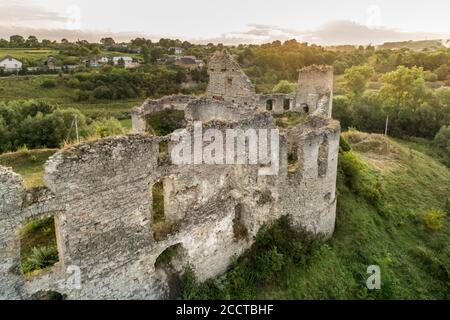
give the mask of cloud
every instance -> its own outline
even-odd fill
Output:
[[[28,1],[16,0],[10,0],[0,4],[0,12],[2,13],[2,17],[0,23],[1,28],[12,25],[17,26],[30,26],[37,23],[42,26],[45,25],[51,27],[51,26],[56,27],[66,23],[67,18],[62,15],[55,12],[52,12],[45,9]]]
[[[326,24],[315,30],[298,30],[285,28],[278,26],[259,24],[252,24],[248,26],[250,29],[246,31],[225,33],[213,40],[229,44],[233,41],[239,41],[235,43],[265,43],[277,40],[298,39],[296,40],[323,45],[331,45],[348,44],[355,45],[380,44],[386,42],[413,40],[438,39],[450,37],[450,33],[445,34],[441,33],[407,32],[391,28],[383,27],[371,27],[354,22],[344,20],[340,20]]]
[[[314,30],[298,30],[275,25],[257,24],[249,24],[247,30],[227,32],[211,38],[204,38],[198,37],[194,38],[178,37],[183,40],[187,40],[194,43],[222,43],[226,45],[245,44],[258,44],[272,42],[276,40],[284,41],[290,39],[322,45],[331,45],[348,44],[355,45],[380,44],[384,42],[450,38],[450,34],[407,32],[391,28],[374,26],[370,27],[352,21],[338,20],[324,25]],[[13,34],[20,34],[24,36],[35,35],[41,39],[58,40],[65,38],[72,40],[84,39],[90,41],[97,42],[103,37],[111,36],[118,41],[126,41],[139,37],[143,37],[154,40],[158,40],[162,37],[169,37],[165,35],[151,35],[140,32],[112,32],[104,30],[68,30],[68,18],[55,12],[51,12],[28,2],[16,0],[11,0],[0,5],[0,12],[4,13],[0,22],[0,38],[8,38]],[[32,28],[38,24],[41,28]]]

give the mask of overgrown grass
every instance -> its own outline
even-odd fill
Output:
[[[152,113],[148,115],[146,119],[148,128],[150,132],[158,136],[164,136],[169,134],[176,130],[185,126],[184,115],[184,111],[177,110],[173,109],[166,109],[161,111]]]
[[[217,298],[232,299],[449,299],[450,233],[448,215],[439,217],[439,228],[431,232],[427,226],[426,214],[431,210],[448,213],[449,208],[447,199],[450,193],[450,172],[446,167],[428,156],[416,151],[411,152],[402,142],[387,140],[389,146],[388,151],[376,156],[383,141],[373,142],[383,137],[369,137],[361,133],[360,139],[370,141],[359,151],[352,151],[346,143],[342,142],[339,162],[337,215],[335,232],[332,238],[325,242],[312,242],[299,240],[307,250],[296,250],[297,245],[284,248],[283,243],[295,243],[297,232],[278,222],[273,229],[262,229],[254,246],[244,256],[233,263],[228,272],[221,276],[204,284],[198,284],[192,272],[188,270],[184,276],[182,299],[213,299]],[[381,290],[370,290],[366,289],[367,269],[371,265],[378,265],[381,269]],[[281,237],[273,237],[279,232]]]
[[[286,112],[286,113],[275,115],[274,116],[277,126],[284,129],[291,128],[302,122],[307,118],[307,114],[303,113],[293,112]]]
[[[146,99],[142,98],[128,99],[123,99],[119,101],[101,100],[97,100],[93,102],[76,102],[76,90],[60,83],[63,79],[56,75],[31,75],[29,76],[13,76],[0,78],[0,101],[10,101],[20,99],[29,99],[44,100],[64,108],[75,108],[87,115],[97,118],[103,117],[107,118],[112,116],[121,119],[127,118],[133,108],[140,105]],[[56,80],[57,84],[55,88],[42,88],[42,83],[48,80]]]
[[[25,188],[29,188],[41,186],[43,185],[44,165],[47,159],[57,151],[56,149],[38,149],[36,150],[26,150],[10,153],[0,155],[0,165],[8,167],[12,167],[12,169],[23,177]]]
[[[7,55],[10,55],[15,58],[21,60],[27,59],[28,60],[40,61],[43,60],[49,56],[55,56],[58,52],[57,50],[47,49],[42,49],[20,48],[0,48],[0,58]]]
[[[56,241],[54,219],[53,217],[33,220],[27,223],[20,231],[21,241],[21,258],[22,270],[27,276],[32,275],[33,272],[44,269],[58,262],[58,254],[56,245]]]
[[[411,137],[406,140],[400,140],[396,139],[394,140],[404,144],[408,147],[415,150],[425,154],[442,163],[450,169],[450,159],[448,151],[438,147],[438,146],[434,145],[434,142],[423,138]]]

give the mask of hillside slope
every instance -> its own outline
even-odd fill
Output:
[[[448,215],[442,229],[438,231],[428,231],[423,220],[427,211],[434,209],[448,210],[448,198],[450,194],[450,171],[444,166],[424,154],[411,150],[396,142],[386,140],[382,137],[350,132],[344,136],[350,141],[356,155],[364,164],[362,181],[348,185],[341,171],[339,178],[338,208],[335,234],[331,240],[316,251],[306,269],[296,270],[287,276],[285,283],[278,289],[267,291],[261,295],[267,298],[287,298],[302,299],[306,298],[331,299],[375,298],[388,299],[442,299],[449,298],[450,237]],[[382,284],[381,290],[369,291],[364,287],[368,275],[366,271],[369,265],[377,265],[381,266]],[[371,194],[375,188],[380,192],[380,199],[375,201]]]

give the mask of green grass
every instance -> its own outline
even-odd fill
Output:
[[[101,115],[107,117],[114,116],[112,117],[121,118],[129,116],[129,112],[135,107],[140,105],[146,99],[142,98],[125,99],[117,101],[103,100],[92,103],[86,102],[76,102],[76,90],[59,83],[55,88],[43,88],[41,85],[44,81],[49,79],[60,80],[59,75],[37,75],[35,76],[13,76],[0,78],[0,101],[7,101],[29,99],[45,100],[62,108],[75,108],[89,116]]]
[[[25,188],[29,188],[43,186],[44,165],[47,159],[57,151],[56,149],[38,149],[34,150],[27,150],[9,153],[0,155],[0,165],[7,167],[12,167],[12,169],[23,177]]]
[[[167,135],[171,133],[177,129],[184,127],[184,111],[177,110],[173,109],[166,109],[161,111],[150,114],[146,117],[147,124],[150,131],[154,134],[158,136],[163,136]]]
[[[407,140],[402,140],[394,139],[396,141],[404,143],[407,147],[425,154],[442,163],[450,169],[450,159],[449,155],[447,151],[433,144],[433,141],[428,140],[423,138],[410,138]]]
[[[449,219],[450,171],[443,165],[429,156],[417,151],[410,152],[406,144],[400,141],[389,140],[389,152],[379,153],[379,149],[360,151],[341,152],[338,179],[338,204],[335,234],[326,243],[316,239],[314,246],[308,241],[298,241],[301,234],[279,225],[262,232],[251,250],[235,262],[227,273],[203,285],[198,285],[190,271],[184,275],[183,298],[262,299],[449,299],[450,287],[450,223]],[[367,269],[371,265],[378,265],[381,269],[381,290],[370,290],[366,289]],[[424,218],[429,210],[438,210],[447,214],[441,218],[443,225],[441,231],[429,231]],[[301,248],[305,249],[303,259],[294,259]],[[374,139],[384,139],[378,135],[368,140],[375,146]],[[295,247],[286,247],[286,236]],[[360,139],[367,139],[366,134],[360,133]],[[277,238],[273,235],[281,234],[285,236]],[[267,245],[267,237],[272,239]]]
[[[22,269],[26,276],[30,276],[34,274],[38,271],[46,268],[54,264],[58,261],[58,254],[56,244],[54,217],[45,218],[32,220],[25,225],[20,231],[21,243],[21,259]]]
[[[305,113],[291,112],[287,112],[279,115],[274,115],[275,120],[278,127],[286,129],[287,128],[291,128],[302,122],[307,118],[307,114]]]
[[[22,60],[26,59],[33,60],[38,62],[43,60],[49,56],[54,56],[59,57],[59,50],[50,49],[26,48],[0,48],[0,58],[7,55],[10,55],[17,59]],[[111,51],[102,51],[100,55],[109,57],[116,56],[128,56],[137,58],[142,56],[138,54],[117,52]]]
[[[0,48],[0,58],[7,55],[11,55],[13,57],[19,60],[27,59],[32,60],[43,60],[49,56],[54,56],[58,54],[58,50],[46,49],[32,49],[22,48],[18,49],[10,48]]]
[[[120,121],[122,126],[127,129],[132,129],[132,120],[129,118],[125,119],[124,119]]]

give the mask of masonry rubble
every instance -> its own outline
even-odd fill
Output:
[[[48,159],[45,166],[45,188],[25,190],[22,177],[8,168],[0,167],[0,299],[27,299],[37,293],[51,290],[59,292],[69,299],[163,299],[172,297],[176,289],[176,281],[186,266],[190,266],[200,281],[215,277],[226,270],[232,258],[250,248],[261,226],[289,214],[296,228],[304,228],[313,233],[331,236],[334,230],[336,210],[336,181],[340,128],[339,123],[331,118],[332,98],[332,68],[324,66],[314,66],[300,70],[299,87],[295,94],[257,95],[250,81],[230,54],[222,50],[214,54],[208,64],[210,81],[205,97],[173,96],[147,101],[132,111],[133,134],[87,142],[63,149]],[[292,111],[309,113],[307,120],[293,128],[280,131],[280,170],[278,175],[258,176],[259,165],[175,165],[168,161],[161,161],[160,144],[168,144],[171,151],[174,133],[160,138],[147,133],[146,116],[168,108],[184,110],[188,133],[196,120],[223,131],[229,128],[250,129],[276,129],[273,114]],[[21,271],[19,230],[28,220],[44,216],[54,216],[59,262],[41,274],[26,279]],[[158,224],[155,220],[152,189],[158,182],[163,185],[165,223],[172,227],[165,235],[156,237]],[[170,266],[157,264],[157,258],[167,250],[175,251]],[[79,271],[80,287],[71,285],[74,267]]]

